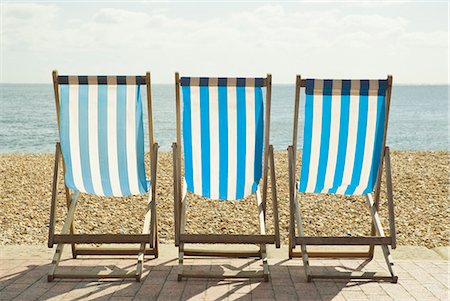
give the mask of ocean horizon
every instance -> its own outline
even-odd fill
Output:
[[[392,92],[391,103],[387,140],[387,144],[394,150],[449,150],[448,111],[449,85],[408,85],[394,84]],[[54,151],[54,145],[57,140],[57,128],[53,89],[52,84],[8,84],[2,83],[0,87],[0,153],[50,153]],[[295,84],[274,84],[272,90],[272,103],[270,139],[276,150],[284,150],[291,144],[292,136]],[[176,141],[175,106],[175,84],[152,84],[153,115],[155,140],[159,143],[161,151],[170,151],[172,142]],[[302,148],[303,120],[304,99],[302,97],[300,107],[298,148]],[[144,125],[146,122],[146,103],[144,100]],[[148,150],[148,140],[146,135],[146,150]],[[145,101],[145,90],[142,97]]]

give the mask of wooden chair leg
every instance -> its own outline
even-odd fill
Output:
[[[300,236],[304,236],[304,232],[302,223],[300,206],[298,198],[297,187],[295,187],[294,200],[295,211],[295,215],[297,226],[297,230]],[[311,282],[312,278],[311,272],[310,270],[309,259],[306,246],[305,244],[301,244],[301,248],[302,258],[305,270],[306,277],[308,282]]]
[[[276,181],[275,168],[274,157],[273,146],[271,145],[269,146],[270,166],[271,187],[272,195],[273,212],[274,220],[275,242],[275,244],[276,248],[280,248],[280,235],[279,226],[278,207],[277,192]]]
[[[181,211],[180,230],[180,234],[184,234],[185,233],[186,221],[186,202],[187,188],[185,182],[183,185],[183,190],[181,206]],[[183,276],[183,271],[184,247],[184,243],[180,241],[178,246],[179,250],[179,255],[178,276],[176,280],[181,281]]]
[[[260,191],[259,186],[256,192],[256,196],[258,212],[259,222],[259,228],[261,236],[266,234],[265,228],[264,209]],[[264,244],[260,244],[260,251],[261,257],[263,264],[263,269],[264,281],[267,282],[269,281],[269,271],[267,255],[266,250],[266,245]]]
[[[366,197],[373,222],[374,223],[377,236],[384,236],[384,232],[381,224],[376,206],[373,200],[373,198],[372,194],[367,194]],[[398,278],[395,271],[394,264],[392,257],[390,253],[389,248],[387,245],[381,245],[382,248],[386,263],[388,267],[388,269],[392,277],[392,282],[396,283]]]
[[[71,202],[65,222],[62,229],[61,234],[68,234],[70,230],[70,225],[71,225],[74,218],[74,215],[79,195],[79,192],[75,192]],[[52,262],[50,266],[50,270],[47,278],[48,282],[50,282],[54,280],[55,271],[59,264],[64,248],[64,243],[59,243],[56,248]]]

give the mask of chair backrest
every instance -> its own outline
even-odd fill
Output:
[[[182,77],[180,83],[182,88],[183,110],[182,119],[185,177],[188,191],[198,195],[213,199],[232,200],[242,199],[256,191],[262,175],[262,163],[264,139],[264,109],[262,88],[269,82],[264,78],[206,78]]]
[[[144,157],[144,138],[141,87],[149,83],[144,76],[54,76],[55,91],[57,106],[61,148],[65,166],[65,182],[68,188],[81,192],[103,196],[124,196],[148,192],[148,184],[146,179]]]
[[[299,187],[300,192],[341,194],[348,195],[359,195],[373,192],[377,179],[384,148],[392,82],[389,76],[387,80],[333,80],[307,79],[303,81],[306,95],[305,106],[305,119],[302,164]]]

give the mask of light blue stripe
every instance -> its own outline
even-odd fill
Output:
[[[211,179],[210,170],[210,130],[209,91],[209,86],[200,86],[200,114],[201,136],[201,153],[202,181],[202,196],[210,198],[210,177]]]
[[[63,156],[65,164],[65,183],[68,188],[74,190],[79,190],[75,187],[73,178],[71,157],[70,144],[70,138],[69,140],[70,132],[70,121],[69,106],[70,102],[69,95],[69,85],[60,85],[60,137],[61,149]]]
[[[117,137],[117,146],[118,166],[119,172],[120,186],[121,192],[123,196],[130,195],[131,193],[129,185],[128,175],[126,137],[126,102],[127,98],[126,94],[126,85],[117,85]]]
[[[338,148],[337,159],[334,178],[333,183],[333,187],[327,192],[332,193],[336,193],[337,189],[341,186],[343,178],[347,148],[348,136],[349,119],[350,105],[350,95],[341,95],[340,122],[339,133]]]
[[[373,154],[371,169],[367,188],[364,190],[363,194],[367,194],[373,192],[375,186],[382,153],[384,133],[386,107],[385,106],[385,99],[384,95],[379,95],[377,99],[377,111],[376,130],[374,147]]]
[[[315,194],[321,192],[324,186],[327,166],[328,161],[329,143],[330,139],[331,119],[331,107],[332,95],[323,95],[323,101],[321,133],[320,150],[318,168],[318,173],[316,181],[316,185],[314,190]]]
[[[79,135],[80,157],[82,178],[85,190],[88,193],[95,194],[95,191],[93,185],[90,166],[89,145],[89,118],[88,113],[89,95],[88,91],[89,87],[88,85],[79,85],[79,98],[78,96],[79,112],[78,120],[79,128]]]
[[[185,177],[187,185],[187,190],[193,192],[194,190],[193,172],[192,143],[192,137],[191,114],[191,101],[190,86],[182,86],[183,104],[183,129],[184,149],[185,171]]]
[[[104,194],[107,196],[113,196],[109,174],[108,148],[107,113],[108,112],[107,85],[98,85],[98,137],[99,157],[101,180]]]
[[[311,153],[312,133],[313,114],[314,108],[314,96],[306,93],[305,108],[305,117],[304,136],[304,140],[302,156],[302,164],[299,191],[303,192],[307,190],[306,189],[308,183],[308,179]]]
[[[264,137],[264,110],[262,88],[260,87],[255,87],[255,127],[256,131],[255,148],[254,179],[254,183],[252,187],[252,193],[256,192],[259,182],[262,176],[262,160]]]
[[[356,146],[355,157],[352,175],[351,183],[347,188],[345,192],[346,195],[352,195],[354,192],[360,181],[361,175],[365,145],[365,140],[367,129],[368,105],[368,95],[360,95],[359,102],[358,124]]]
[[[148,191],[149,184],[146,179],[145,165],[144,154],[144,139],[143,118],[142,101],[142,97],[140,89],[140,85],[136,85],[136,101],[135,105],[136,127],[136,149],[137,155],[136,157],[137,161],[138,183],[140,193],[144,193]]]
[[[246,164],[246,102],[245,87],[238,86],[236,87],[237,117],[237,159],[236,192],[236,199],[242,199],[244,195],[245,184]]]
[[[218,89],[219,125],[219,198],[223,200],[227,200],[228,188],[228,122],[227,99],[227,86],[219,86]]]

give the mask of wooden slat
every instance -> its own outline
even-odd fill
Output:
[[[391,243],[391,237],[370,237],[366,236],[364,237],[296,237],[296,244],[299,245],[303,244],[310,245],[372,245],[370,244],[377,245],[387,245]]]
[[[227,250],[216,250],[208,251],[210,250],[189,249],[185,248],[184,251],[184,255],[186,256],[190,256],[221,257],[243,258],[258,257],[260,257],[260,251],[242,250],[231,251]]]
[[[149,243],[151,238],[148,234],[58,234],[54,236],[54,243],[108,243],[115,243],[119,244],[124,243]]]
[[[189,243],[218,243],[241,244],[251,244],[274,243],[275,241],[275,235],[245,235],[223,234],[180,234],[180,242]]]
[[[264,135],[263,158],[263,168],[262,199],[262,205],[263,207],[264,221],[266,217],[267,186],[268,176],[268,155],[270,140],[270,130],[271,100],[272,82],[272,78],[271,74],[267,74],[266,98],[266,102],[264,122],[265,122],[264,127]]]
[[[253,271],[227,271],[216,273],[206,273],[202,271],[185,271],[181,274],[178,275],[185,278],[211,278],[215,279],[238,278],[265,278],[265,276],[262,270],[257,270]]]
[[[76,253],[76,255],[138,255],[140,251],[140,248],[77,248]],[[144,252],[145,255],[155,255],[155,250],[151,249],[146,249]]]
[[[308,251],[308,257],[321,258],[361,258],[361,259],[370,257],[368,252],[320,252]],[[297,258],[302,258],[302,253],[300,252],[292,252],[290,257]]]

